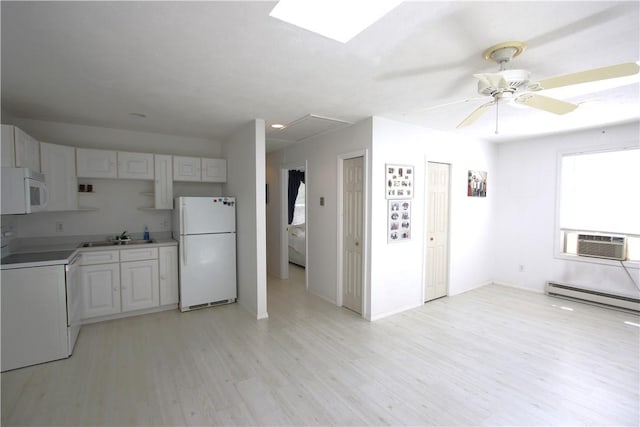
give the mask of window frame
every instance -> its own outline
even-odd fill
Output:
[[[628,233],[610,232],[599,230],[580,230],[564,228],[560,227],[560,223],[562,200],[561,194],[562,184],[562,170],[563,158],[570,155],[591,154],[639,149],[638,143],[632,144],[627,143],[617,146],[566,149],[557,152],[556,165],[556,195],[554,233],[554,258],[562,260],[567,260],[597,264],[615,266],[620,266],[623,262],[625,266],[632,268],[640,268],[640,259],[631,260],[627,259],[623,261],[591,257],[580,256],[576,254],[565,252],[566,243],[565,240],[566,233],[603,234],[608,234],[620,236],[625,236],[627,239],[627,254],[628,250],[629,239],[634,239],[634,241],[640,241],[640,235]]]

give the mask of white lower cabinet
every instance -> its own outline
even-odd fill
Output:
[[[84,265],[80,267],[81,274],[82,310],[82,317],[84,319],[115,314],[121,312],[120,289],[120,265],[116,263],[108,264]]]
[[[147,246],[116,250],[88,251],[82,254],[81,270],[82,308],[83,319],[88,319],[136,311],[179,303],[178,282],[177,245],[153,247]]]
[[[121,278],[121,291],[122,311],[125,312],[155,307],[159,305],[159,284],[158,259],[149,260],[128,262],[122,262],[120,266]]]
[[[178,268],[178,253],[177,246],[159,247],[159,267],[160,301],[160,305],[177,304],[179,301]]]

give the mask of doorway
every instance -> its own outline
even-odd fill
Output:
[[[288,279],[291,265],[298,271],[302,268],[304,276],[304,285],[306,290],[308,285],[307,274],[308,267],[307,250],[308,246],[307,221],[308,215],[306,191],[308,183],[306,161],[304,166],[287,166],[281,169],[281,186],[282,202],[280,271],[281,279]]]
[[[426,271],[424,285],[424,302],[446,296],[448,292],[448,275],[449,253],[448,247],[449,237],[449,210],[450,176],[450,165],[443,163],[428,162],[427,171],[428,176],[427,197],[427,223],[426,230],[427,234],[426,245]]]
[[[364,183],[364,156],[343,159],[342,164],[342,306],[362,315],[363,309],[363,249],[365,188]]]

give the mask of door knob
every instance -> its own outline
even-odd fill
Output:
[[[355,246],[359,246],[359,242],[356,241],[355,244]]]
[[[430,237],[430,241],[434,241],[434,237]]]

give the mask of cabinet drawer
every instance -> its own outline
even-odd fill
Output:
[[[109,250],[107,251],[83,252],[81,259],[81,265],[103,264],[110,263],[114,263],[119,262],[119,250]]]
[[[120,252],[120,261],[124,262],[127,261],[133,261],[153,259],[158,259],[158,250],[157,246],[152,248],[141,248],[122,250]]]

